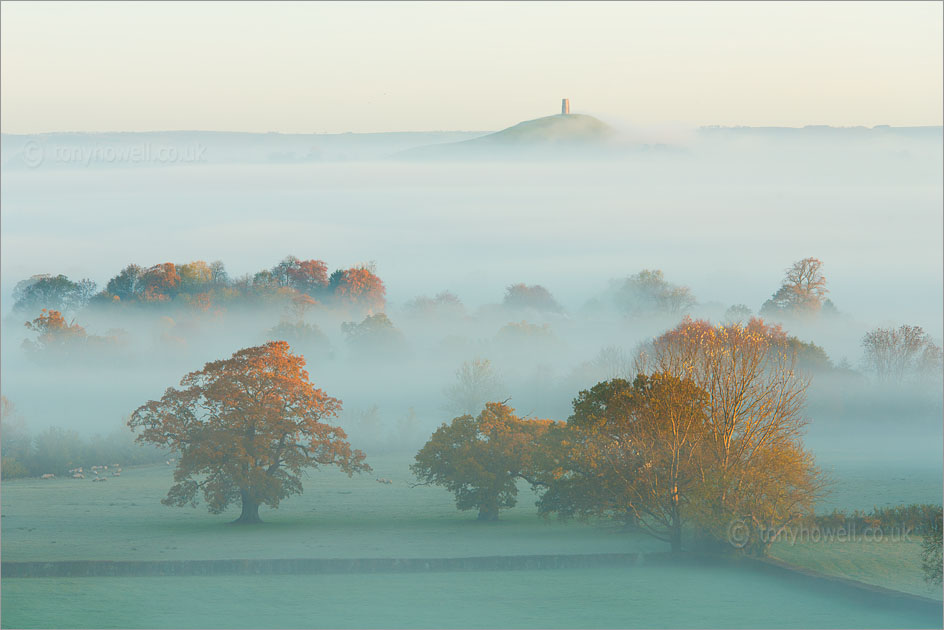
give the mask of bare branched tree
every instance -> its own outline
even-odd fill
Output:
[[[456,372],[456,380],[455,384],[446,388],[444,392],[447,399],[446,409],[453,413],[475,415],[483,409],[486,403],[505,399],[507,395],[506,390],[500,375],[488,359],[476,358],[470,361],[463,363]]]
[[[870,331],[865,335],[862,341],[865,369],[875,375],[879,381],[900,383],[910,379],[933,378],[941,373],[942,361],[942,350],[920,326],[903,325],[898,328],[877,328]]]

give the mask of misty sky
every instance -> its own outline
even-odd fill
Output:
[[[574,110],[629,124],[742,125],[940,125],[942,121],[942,6],[941,2],[589,3],[67,3],[3,3],[2,8],[2,125],[5,133],[190,129],[245,131],[322,132],[460,129],[496,129],[558,110],[560,97],[570,97]]]

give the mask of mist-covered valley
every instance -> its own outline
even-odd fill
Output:
[[[942,336],[941,129],[746,129],[693,130],[669,151],[649,151],[596,159],[523,160],[494,148],[494,160],[403,161],[387,146],[384,160],[274,164],[209,163],[191,164],[40,164],[35,168],[16,168],[17,143],[4,136],[2,263],[4,391],[38,428],[63,423],[82,432],[102,431],[118,422],[143,397],[155,396],[187,372],[259,339],[283,320],[311,322],[327,337],[324,346],[307,357],[318,382],[356,408],[376,405],[393,418],[413,407],[434,426],[441,421],[442,393],[464,360],[489,359],[510,383],[515,405],[541,416],[566,417],[569,401],[586,382],[562,390],[558,385],[609,347],[631,359],[637,345],[677,324],[684,314],[720,322],[731,305],[742,304],[755,316],[780,286],[787,266],[807,256],[821,260],[834,313],[818,319],[781,318],[788,333],[823,348],[833,364],[863,370],[862,336],[875,327],[919,325],[939,344]],[[383,302],[344,312],[317,304],[298,317],[284,300],[263,304],[212,304],[203,312],[177,301],[113,308],[89,307],[65,313],[94,335],[123,329],[122,349],[90,371],[82,367],[85,356],[39,365],[21,345],[31,335],[23,324],[37,316],[41,303],[14,310],[16,284],[41,273],[94,281],[99,291],[129,263],[147,268],[163,262],[221,261],[230,279],[273,267],[288,255],[325,261],[335,269],[371,263],[386,289]],[[613,301],[613,287],[643,270],[661,270],[668,285],[688,287],[694,300],[682,309],[628,313]],[[398,357],[354,357],[339,324],[384,311],[404,337]],[[544,286],[558,304],[551,310],[502,306],[507,287],[519,283]],[[546,338],[519,350],[496,339],[503,326],[520,321],[547,328]],[[417,308],[416,300],[446,291],[458,301],[449,308]],[[75,390],[68,398],[44,396],[49,369],[61,371],[59,391]],[[160,142],[163,135],[133,134],[126,146]],[[90,133],[82,141],[92,147],[105,141]],[[285,144],[262,134],[256,144]],[[551,396],[527,394],[545,384]],[[42,150],[59,153],[54,136]],[[218,146],[208,143],[204,151],[211,159]]]
[[[512,602],[487,617],[474,610],[495,593],[529,592],[515,574],[556,593],[554,571],[499,572],[482,557],[532,568],[539,557],[605,558],[638,568],[574,568],[589,585],[611,574],[640,600],[628,618],[623,600],[564,610],[545,604],[561,625],[765,625],[771,617],[756,607],[716,606],[726,589],[784,595],[782,579],[707,565],[659,565],[670,546],[608,508],[588,519],[539,519],[547,514],[586,516],[555,492],[553,480],[522,472],[491,531],[488,511],[429,483],[422,455],[454,419],[509,412],[508,426],[552,432],[582,416],[577,400],[599,383],[631,383],[662,344],[703,325],[723,335],[760,334],[778,353],[773,373],[799,385],[787,439],[808,451],[816,468],[805,501],[817,526],[908,523],[922,528],[941,496],[942,137],[937,129],[700,129],[687,132],[619,129],[619,146],[602,151],[566,141],[464,152],[463,143],[486,133],[327,137],[312,151],[313,137],[241,134],[237,141],[200,133],[107,135],[3,136],[0,232],[4,419],[4,555],[13,572],[75,560],[146,567],[252,559],[267,573],[271,558],[295,558],[332,572],[316,563],[375,563],[372,573],[417,557],[469,563],[477,573],[439,575],[470,595],[467,604],[433,602],[414,587],[433,578],[400,572],[371,586],[372,603],[351,616],[334,600],[365,577],[309,575],[286,590],[281,577],[215,576],[208,586],[231,611],[227,625],[264,623],[244,602],[252,593],[319,588],[331,599],[320,626],[547,625],[549,616],[525,616]],[[149,400],[168,418],[165,392],[189,374],[275,340],[304,358],[311,383],[341,406],[322,421],[343,429],[354,451],[304,475],[304,494],[262,506],[262,524],[248,533],[226,529],[239,495],[210,510],[172,509],[159,503],[187,506],[186,488],[174,474],[190,460],[168,445],[135,445],[132,438],[148,431]],[[928,625],[940,597],[921,577],[919,537],[883,546],[775,542],[761,555],[906,594],[920,602],[862,612],[841,595],[802,585],[777,602],[800,602],[803,623],[837,626]],[[147,611],[118,619],[127,625],[208,625],[215,615],[205,602],[177,605],[194,578],[185,572],[171,578],[133,577],[132,584],[91,573],[81,579],[112,612],[122,610],[124,589],[151,588]],[[16,622],[101,624],[102,615],[74,608],[73,577],[47,575],[41,581],[4,580]],[[657,591],[681,579],[693,594],[670,610],[650,605]],[[188,145],[202,161],[136,162],[121,155],[186,155]],[[277,626],[306,625],[307,614],[293,608],[265,618]],[[685,526],[682,547],[699,550],[698,529]],[[39,611],[36,601],[51,596],[63,602]],[[546,437],[533,435],[538,460]]]

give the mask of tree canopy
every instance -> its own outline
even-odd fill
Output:
[[[527,479],[534,468],[534,459],[540,456],[538,446],[542,434],[554,425],[554,421],[519,418],[507,404],[490,402],[476,418],[468,414],[453,419],[451,423],[441,425],[417,454],[411,470],[421,483],[443,486],[455,495],[457,508],[461,510],[477,509],[479,520],[490,521],[497,520],[501,509],[513,507],[516,503],[517,479]]]
[[[628,316],[663,314],[680,315],[688,311],[697,301],[688,287],[676,285],[667,282],[662,271],[645,269],[614,284],[613,299],[620,310]]]
[[[702,461],[704,482],[701,500],[694,504],[704,544],[724,543],[731,523],[743,523],[750,535],[745,542],[751,552],[765,554],[773,534],[811,514],[814,502],[824,487],[823,478],[800,440],[807,419],[802,415],[809,381],[796,372],[796,354],[783,330],[754,317],[746,326],[737,324],[713,326],[708,322],[687,320],[654,340],[639,356],[639,365],[693,382],[705,392],[707,433]]]
[[[761,315],[766,317],[781,316],[806,317],[818,315],[824,310],[834,312],[835,308],[826,295],[830,292],[826,287],[826,279],[822,272],[823,262],[816,258],[808,257],[794,263],[786,270],[782,285],[773,296],[762,305]]]
[[[170,448],[180,453],[174,474],[174,483],[163,503],[176,506],[195,505],[201,492],[211,513],[220,513],[233,502],[239,500],[243,509],[237,523],[259,522],[258,507],[263,504],[276,509],[283,498],[302,492],[301,474],[304,469],[330,465],[337,466],[349,475],[370,470],[361,451],[352,450],[342,429],[323,422],[337,414],[342,404],[310,383],[303,356],[292,355],[286,342],[272,342],[238,351],[231,358],[207,363],[202,370],[189,373],[180,382],[180,388],[168,388],[160,400],[151,400],[135,410],[127,424],[140,432],[136,440]]]
[[[561,306],[547,289],[540,285],[527,285],[523,283],[508,286],[503,301],[504,307],[515,309],[533,309],[538,311],[558,313],[563,310]]]
[[[611,516],[640,527],[655,537],[670,543],[674,552],[681,549],[683,524],[690,516],[690,505],[699,499],[702,490],[700,465],[707,431],[705,392],[692,383],[667,374],[655,374],[651,376],[640,375],[631,383],[622,379],[606,381],[580,393],[573,403],[574,412],[564,427],[556,427],[544,449],[546,453],[558,452],[550,466],[545,464],[540,481],[546,488],[538,503],[541,514],[556,512],[562,516]]]

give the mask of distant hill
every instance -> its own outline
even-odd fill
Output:
[[[394,157],[412,159],[477,157],[511,155],[542,155],[555,156],[591,152],[616,148],[619,134],[614,128],[593,116],[580,114],[559,114],[522,122],[502,130],[469,140],[414,148],[402,152]]]

